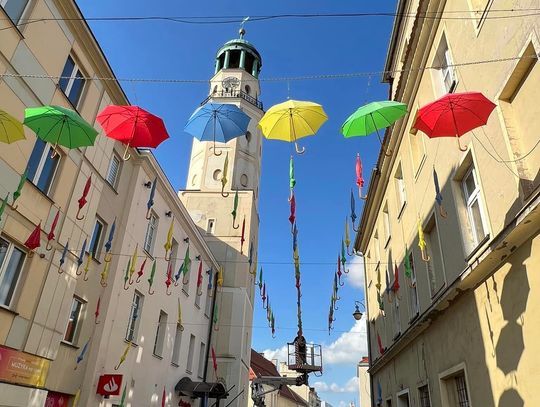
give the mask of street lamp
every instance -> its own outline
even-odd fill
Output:
[[[361,312],[359,306],[362,305],[364,309],[366,308],[364,303],[360,301],[355,301],[355,310],[352,315],[356,321],[362,320],[361,319],[363,315],[362,310]]]

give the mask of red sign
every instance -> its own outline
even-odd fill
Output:
[[[106,375],[102,375],[99,379],[97,388],[96,393],[105,396],[112,396],[120,394],[120,390],[122,383],[122,379],[123,375],[119,374],[107,374]]]
[[[45,407],[67,407],[69,401],[71,397],[70,395],[56,392],[49,391],[46,398]]]

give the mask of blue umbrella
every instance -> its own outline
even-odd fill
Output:
[[[297,223],[294,223],[293,230],[293,252],[295,252],[297,247],[297,240],[298,230],[296,224]]]
[[[251,242],[250,245],[249,252],[248,261],[250,268],[251,269],[253,258],[253,242]]]
[[[201,141],[214,141],[214,155],[221,155],[222,153],[216,154],[215,142],[221,142],[225,143],[241,135],[246,134],[248,125],[251,118],[235,105],[229,104],[206,103],[194,111],[183,130],[192,135]]]
[[[65,258],[68,250],[69,240],[68,240],[65,245],[60,259],[59,262],[59,267],[58,272],[59,274],[63,273],[62,267],[65,261]]]
[[[110,230],[108,239],[104,246],[105,246],[106,252],[105,260],[106,262],[111,261],[112,257],[109,253],[112,247],[112,243],[116,226],[116,218],[115,218],[112,225]]]
[[[355,212],[355,201],[353,191],[351,188],[350,203],[351,209],[351,213],[350,218],[351,216],[352,227],[354,231],[358,232],[354,225],[357,218],[357,216]]]
[[[439,207],[439,212],[441,216],[441,217],[446,218],[447,214],[442,204],[443,198],[440,189],[438,177],[436,170],[433,167],[433,171],[434,185],[436,194],[435,195],[435,199]]]
[[[210,268],[208,271],[209,278],[208,285],[208,290],[210,290],[212,289],[213,275],[213,268]]]
[[[78,275],[82,274],[82,270],[80,273],[79,270],[79,269],[82,264],[84,260],[84,255],[86,250],[87,240],[88,239],[85,239],[79,257],[77,261],[77,268],[76,275]]]
[[[75,369],[77,369],[78,364],[83,360],[88,349],[88,348],[90,340],[89,338],[88,340],[83,347],[80,353],[77,357],[76,361],[76,365]]]
[[[152,185],[148,202],[147,203],[147,210],[146,219],[149,220],[150,218],[150,211],[152,207],[154,204],[154,199],[157,182],[157,176],[152,184]]]

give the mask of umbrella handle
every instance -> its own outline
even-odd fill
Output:
[[[78,276],[80,276],[82,273],[82,269],[80,272],[79,269],[80,271],[80,267],[78,264],[76,271],[76,273],[74,273]]]
[[[133,275],[131,274],[128,281],[129,285],[132,285],[134,282],[132,277]]]
[[[222,184],[222,188],[221,193],[222,197],[226,198],[231,194],[227,192],[226,194],[224,191],[225,185]]]
[[[425,249],[422,249],[421,252],[422,260],[425,262],[429,262],[431,259],[429,255],[427,255],[426,251],[425,253]]]
[[[117,370],[115,371],[119,370],[120,367],[123,362],[121,361],[114,367],[114,370]]]
[[[101,324],[100,323],[100,322],[96,317],[95,321],[95,325]]]
[[[89,274],[85,273],[83,279],[83,281],[88,281],[89,277],[88,279],[88,275]]]
[[[11,209],[15,211],[16,210],[18,209],[18,204],[16,205],[14,205],[14,201],[12,204],[8,204],[8,205]]]
[[[295,149],[297,154],[300,155],[304,154],[305,152],[305,147],[300,148],[297,143],[296,141],[295,143]]]
[[[152,219],[151,218],[151,207],[147,209],[147,212],[145,218],[148,220]]]
[[[107,281],[102,278],[100,281],[100,285],[103,287],[107,287],[108,284]]]
[[[166,262],[167,260],[167,262],[171,260],[171,251],[167,250],[166,251],[165,256],[164,258]]]
[[[150,295],[152,295],[156,292],[153,290],[151,290],[151,284],[148,289],[148,294]]]
[[[183,285],[187,285],[189,282],[189,276],[186,274],[187,275],[183,276],[182,281]],[[186,278],[187,276],[187,280]]]
[[[467,150],[467,148],[462,146],[461,145],[460,141],[459,136],[456,135],[456,138],[459,150],[463,152],[466,152]]]
[[[446,210],[445,209],[441,204],[439,207],[439,213],[442,218],[447,218],[448,215]]]
[[[345,269],[345,267],[343,271],[345,275],[346,274],[349,274],[350,270],[349,269]]]
[[[142,276],[142,274],[139,275],[138,273],[137,279],[134,281],[137,283],[139,283]]]
[[[60,154],[58,153],[57,148],[57,144],[56,144],[52,147],[52,151],[50,157],[52,159],[53,159]]]
[[[125,161],[128,161],[131,157],[131,156],[128,152],[130,145],[129,147],[129,142],[127,145],[126,143],[126,147],[122,158],[124,162]]]
[[[63,268],[62,270],[62,265],[59,265],[57,272],[58,270],[58,274],[63,274],[64,272]]]
[[[202,296],[203,291],[201,286],[200,290],[197,291],[196,295],[198,296]]]
[[[79,208],[76,215],[76,219],[79,220],[83,220],[85,217],[85,215],[82,215],[82,217],[78,216],[80,215],[80,212],[82,208],[79,207]]]
[[[129,279],[124,281],[123,289],[127,291],[129,290],[129,284],[126,288],[126,283],[129,283]]]
[[[393,150],[391,149],[386,149],[388,150],[385,150],[384,154],[386,154],[384,155],[388,157],[392,156],[392,154]]]
[[[214,326],[214,331],[219,331],[219,327],[216,323]]]
[[[166,290],[166,295],[169,296],[173,293],[170,291],[170,286],[168,286]]]
[[[345,283],[340,281],[339,284],[339,286],[344,286],[345,284]]]
[[[236,227],[234,224],[235,222],[235,218],[233,218],[233,220],[232,225],[233,229],[237,230],[235,229],[239,229],[240,225],[239,223]]]
[[[355,253],[354,251],[351,253],[348,246],[347,247],[347,254],[348,256],[352,256],[356,254]]]
[[[46,246],[46,251],[51,251],[53,247],[50,243],[52,239],[50,240],[48,240]]]
[[[218,155],[216,152],[216,145],[215,138],[214,136],[213,148],[213,152],[215,156],[220,156],[224,153],[220,150],[220,152]]]
[[[180,331],[182,331],[183,333],[184,329],[184,328],[182,324],[180,324]]]
[[[352,227],[352,228],[355,232],[359,232],[360,231],[359,227],[357,230],[355,227],[353,222]]]
[[[359,195],[360,199],[365,200],[367,200],[367,195],[362,196],[361,194]]]
[[[110,262],[112,259],[112,254],[109,252],[107,252],[104,257],[104,261],[106,262]]]

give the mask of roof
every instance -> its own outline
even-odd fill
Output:
[[[266,376],[277,377],[281,377],[274,363],[264,357],[264,356],[252,349],[251,350],[250,375],[250,381],[254,378],[253,374],[257,377]],[[279,395],[295,402],[296,404],[307,407],[308,403],[294,392],[290,390],[288,386],[283,386],[279,391]]]
[[[389,71],[392,69],[392,65],[395,52],[395,48],[397,43],[397,39],[403,20],[403,14],[405,6],[406,0],[398,0],[395,17],[388,50],[385,63],[385,71],[382,78],[383,82],[389,82],[392,75]]]

